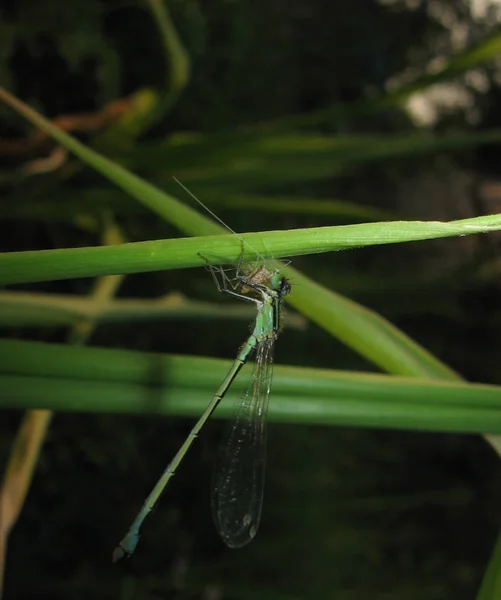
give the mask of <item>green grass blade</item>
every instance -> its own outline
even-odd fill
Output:
[[[200,251],[223,262],[234,262],[240,254],[241,242],[234,236],[224,236],[217,239],[173,240],[127,245],[114,249],[98,248],[5,255],[0,266],[2,282],[30,281],[121,272],[126,273],[149,270],[201,265]],[[289,299],[291,303],[353,348],[389,372],[426,377],[453,379],[457,377],[452,371],[383,319],[315,284],[294,271],[289,271],[295,285]],[[288,232],[270,232],[243,236],[261,255],[279,257],[380,243],[388,243],[480,232],[493,231],[500,227],[501,215],[494,215],[450,223],[404,223],[400,222],[365,224]],[[221,227],[107,159],[92,151],[51,125],[48,121],[0,88],[0,97],[37,126],[42,128],[70,150],[150,208],[186,233],[206,236],[219,232]],[[30,261],[36,262],[35,269]]]
[[[257,144],[251,144],[260,157],[263,172],[246,168],[248,177],[255,182],[258,174],[263,186],[267,181],[268,173],[279,173],[279,167],[271,168],[269,159],[278,156],[283,165],[284,171],[280,177],[282,182],[287,173],[294,177],[301,171],[307,173],[309,178],[329,175],[334,172],[333,159],[337,156],[340,161],[369,161],[386,159],[395,155],[401,156],[460,146],[501,141],[501,132],[481,132],[478,137],[461,134],[456,136],[437,138],[428,135],[405,136],[384,142],[380,137],[370,143],[365,139],[343,139],[315,136],[306,137],[289,135],[271,139],[264,138]],[[134,198],[188,235],[215,235],[222,232],[222,227],[180,202],[175,198],[125,169],[118,164],[90,149],[71,136],[54,126],[45,118],[0,87],[0,98],[34,125],[47,133],[87,164],[102,174]],[[305,148],[309,159],[303,166],[291,164],[295,153],[301,148],[300,161],[304,161]],[[224,165],[223,182],[228,180],[228,165]],[[170,169],[175,168],[167,154],[164,158]],[[325,169],[318,173],[315,164],[325,163]],[[187,184],[194,180],[183,176],[181,168],[178,173]],[[189,147],[190,155],[197,149]],[[208,151],[203,154],[212,154]]]
[[[501,535],[499,535],[492,555],[486,571],[478,594],[475,600],[499,600],[501,597]]]
[[[246,257],[252,259],[257,252],[264,257],[288,257],[376,245],[389,244],[497,231],[501,229],[501,215],[491,215],[464,220],[445,222],[402,221],[313,228],[284,231],[250,233],[237,236],[232,234],[131,243],[108,247],[98,247],[6,253],[0,255],[0,284],[24,283],[113,274],[119,273],[123,274],[204,266],[204,256],[210,258],[214,263],[233,264],[237,262],[243,250]],[[224,230],[220,225],[212,224],[212,228]],[[205,217],[197,215],[198,219],[206,221]],[[242,247],[242,240],[248,243]],[[175,200],[176,205],[183,206]]]
[[[284,394],[274,390],[274,400],[268,411],[271,422],[329,425],[443,432],[501,434],[500,409],[478,408],[474,409],[457,406],[434,406],[414,404],[397,404],[383,400],[376,401],[362,397],[349,398],[339,395],[335,397],[289,394]],[[153,389],[145,384],[73,380],[69,379],[0,375],[0,385],[3,391],[0,406],[4,408],[29,409],[46,408],[58,411],[89,411],[95,413],[150,414],[197,417],[207,405],[208,387],[200,390],[170,385]],[[219,418],[232,417],[232,406],[227,403],[222,405],[215,414]],[[223,377],[223,368],[217,371]],[[228,368],[228,362],[223,362],[224,367]]]
[[[191,69],[190,58],[179,37],[173,23],[165,3],[157,0],[147,0],[147,4],[160,32],[161,38],[165,53],[164,55],[167,63],[165,88],[161,104],[161,108],[155,116],[158,117],[168,112],[177,102],[182,92],[190,80],[190,75]]]
[[[347,345],[386,371],[395,374],[435,379],[454,380],[460,379],[457,374],[384,318],[364,307],[318,284],[288,266],[286,272],[294,287],[289,302],[295,308],[328,331]]]
[[[396,213],[370,206],[338,199],[300,196],[283,196],[279,195],[267,196],[256,194],[247,194],[237,193],[226,196],[220,193],[204,193],[204,202],[211,206],[211,210],[217,210],[221,208],[226,208],[234,210],[247,210],[260,213],[272,213],[294,215],[306,214],[310,218],[316,215],[328,216],[337,220],[370,221],[393,221],[399,218]]]
[[[166,355],[7,340],[0,340],[0,382],[2,393],[0,404],[1,408],[49,408],[54,410],[135,413],[151,413],[195,416],[206,404],[208,398],[228,369],[229,362],[215,359]],[[274,401],[270,408],[271,418],[281,422],[382,427],[444,431],[482,432],[501,433],[501,389],[495,386],[437,382],[372,374],[351,373],[327,370],[277,366],[274,381]],[[232,415],[232,402],[226,402],[218,413],[220,417]],[[244,384],[245,376],[236,381],[234,393],[238,393]]]
[[[451,152],[480,145],[497,144],[501,141],[501,130],[491,130],[476,132],[454,132],[441,136],[428,133],[395,134],[383,136],[356,135],[348,136],[291,133],[269,136],[245,133],[238,133],[218,139],[211,136],[202,136],[179,143],[170,140],[126,154],[126,158],[147,178],[154,179],[156,183],[172,194],[175,189],[172,180],[172,173],[195,191],[203,191],[203,198],[216,195],[273,190],[281,191],[286,186],[329,178],[349,173],[360,166],[405,159],[441,152]],[[219,149],[224,140],[227,147]]]
[[[275,131],[281,128],[295,128],[308,127],[326,122],[331,122],[337,119],[344,119],[366,113],[370,113],[400,104],[416,92],[425,90],[433,85],[447,81],[475,67],[498,59],[501,51],[501,33],[497,33],[481,41],[477,45],[467,49],[460,55],[451,59],[435,72],[425,74],[397,89],[375,98],[362,99],[349,105],[343,104],[335,105],[323,110],[308,114],[291,116],[268,123],[268,131]]]
[[[84,319],[100,323],[130,323],[150,321],[165,321],[182,319],[199,320],[219,320],[238,319],[250,321],[255,317],[255,309],[251,306],[236,304],[231,306],[217,302],[212,303],[190,299],[179,293],[171,293],[156,299],[119,298],[110,300],[96,299],[85,296],[8,291],[0,291],[0,326],[7,328],[72,326]],[[298,314],[285,315],[287,326],[305,329],[305,319]]]
[[[189,234],[196,235],[212,235],[220,232],[220,227],[201,215],[196,211],[186,206],[173,197],[166,194],[159,189],[131,173],[119,165],[87,147],[74,138],[55,126],[35,111],[0,87],[0,100],[4,101],[37,127],[44,131],[81,159],[85,163],[104,175],[127,193],[132,196],[169,221],[175,223],[177,227]]]

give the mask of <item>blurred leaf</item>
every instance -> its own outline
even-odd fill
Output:
[[[242,319],[251,320],[255,315],[255,309],[250,306],[230,306],[214,303],[191,300],[178,293],[171,293],[165,296],[151,300],[130,298],[108,299],[57,294],[39,294],[27,292],[18,292],[0,291],[0,325],[7,328],[13,328],[31,326],[43,327],[66,326],[74,325],[83,320],[91,320],[97,323],[129,323],[159,320],[163,322],[167,320],[187,319],[194,320],[208,319],[215,320]],[[285,323],[289,326],[304,328],[305,320],[298,315],[285,315]]]
[[[300,134],[277,134],[273,136],[237,133],[231,135],[186,137],[145,146],[138,150],[119,157],[124,164],[128,164],[172,193],[175,188],[172,179],[173,174],[187,186],[204,190],[204,196],[259,190],[283,189],[284,187],[340,176],[363,166],[393,160],[402,160],[435,153],[457,151],[481,145],[498,144],[501,140],[501,131],[459,132],[439,136],[426,133],[401,134],[388,136],[343,136]]]
[[[499,600],[501,597],[501,536],[498,536],[495,547],[483,579],[480,590],[475,600]]]
[[[300,311],[355,350],[384,369],[392,373],[450,380],[460,379],[458,375],[383,318],[319,285],[288,266],[284,271],[293,282],[293,292],[287,300]],[[231,255],[226,255],[229,262],[235,263],[242,252],[242,240],[229,235],[219,239],[216,248],[214,238],[205,237],[198,240],[169,240],[122,246],[114,249],[102,248],[84,250],[84,254],[78,249],[12,254],[3,256],[4,281],[23,281],[23,277],[40,278],[59,279],[71,271],[74,276],[87,274],[90,263],[94,260],[93,272],[133,272],[138,266],[138,256],[142,250],[150,268],[166,268],[167,261],[180,267],[203,264],[202,256],[224,255],[223,242],[228,243],[227,249],[232,248]],[[462,221],[455,224],[435,223],[379,223],[262,234],[245,235],[247,246],[243,248],[244,253],[255,255],[256,251],[264,257],[270,254],[279,257],[293,253],[321,251],[333,248],[334,237],[338,236],[338,247],[357,247],[364,243],[369,244],[438,237],[449,234],[464,234],[484,231],[501,226],[501,214]],[[57,129],[48,121],[4,90],[0,89],[0,96],[21,114],[48,133],[78,156],[165,219],[187,233],[208,236],[222,230],[220,226],[102,156],[84,146],[72,137]],[[104,252],[108,252],[108,264],[104,264]],[[55,269],[55,260],[59,260],[59,269]],[[117,253],[122,255],[117,267]],[[37,262],[35,270],[29,260]],[[293,242],[285,249],[286,241]],[[328,231],[330,239],[324,237]]]
[[[0,403],[4,408],[47,408],[60,411],[72,411],[153,413],[198,416],[230,365],[229,361],[201,358],[139,353],[135,352],[7,340],[0,340],[0,384],[2,391]],[[276,366],[269,417],[274,421],[415,429],[437,431],[501,433],[501,395],[499,387],[455,382],[449,383],[357,373]],[[232,402],[226,402],[215,412],[219,416],[231,416],[233,412]],[[231,392],[236,394],[243,389],[245,377],[239,377]],[[250,364],[244,370],[249,375]]]
[[[398,216],[394,213],[375,207],[337,199],[297,196],[264,195],[240,194],[236,193],[226,196],[216,193],[208,193],[204,193],[204,201],[208,202],[211,207],[222,208],[230,208],[234,210],[249,210],[261,212],[278,213],[293,215],[299,215],[304,214],[311,218],[317,216],[328,216],[335,220],[362,221],[382,221],[397,220]]]
[[[498,58],[501,50],[501,33],[496,33],[487,39],[482,40],[476,45],[468,49],[458,56],[449,60],[440,68],[434,72],[422,75],[413,81],[395,90],[375,98],[364,98],[349,105],[341,104],[313,113],[287,117],[268,124],[268,130],[272,131],[281,128],[300,128],[343,119],[366,113],[373,112],[400,104],[413,94],[462,74],[473,68],[492,61]]]
[[[234,193],[226,195],[215,190],[204,190],[204,202],[217,209],[245,210],[272,213],[286,213],[290,215],[306,215],[311,218],[326,216],[335,221],[373,221],[396,220],[400,216],[392,212],[380,209],[374,206],[364,205],[339,199],[314,197]],[[116,214],[133,216],[144,215],[144,209],[124,192],[109,188],[93,186],[80,189],[69,196],[65,188],[57,189],[48,197],[38,198],[34,201],[4,203],[0,208],[0,218],[5,219],[34,219],[42,221],[77,223],[83,214],[89,218],[100,213],[103,208],[108,208]]]

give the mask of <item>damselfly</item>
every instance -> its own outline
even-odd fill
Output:
[[[238,374],[251,355],[256,354],[252,375],[238,401],[234,418],[228,425],[221,441],[213,477],[212,492],[212,509],[215,525],[224,542],[231,548],[241,547],[251,541],[257,532],[261,514],[265,472],[266,446],[266,417],[272,377],[274,344],[279,334],[281,325],[281,308],[283,297],[290,293],[291,287],[289,282],[278,270],[269,268],[263,263],[243,266],[243,252],[236,271],[235,279],[230,279],[223,268],[206,263],[220,292],[255,304],[257,313],[253,331],[241,348],[229,371],[204,412],[150,493],[127,533],[113,553],[113,561],[132,554],[138,543],[141,526],[158,501],[166,486],[204,425],[226,394]]]

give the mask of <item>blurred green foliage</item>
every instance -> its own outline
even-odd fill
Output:
[[[97,113],[107,103],[133,94],[134,100],[122,117],[104,130],[79,131],[83,140],[179,197],[170,177],[176,175],[237,231],[289,228],[382,219],[382,213],[411,218],[449,219],[473,215],[485,209],[470,184],[495,166],[496,148],[474,151],[478,142],[498,138],[484,129],[501,125],[495,109],[499,91],[496,61],[477,68],[487,85],[480,90],[463,71],[496,56],[499,33],[493,14],[474,19],[469,2],[378,3],[371,0],[327,1],[172,0],[167,6],[191,61],[191,79],[183,94],[173,102],[172,56],[165,43],[165,24],[150,5],[104,1],[61,3],[7,0],[0,9],[0,83],[51,117],[85,111]],[[262,528],[254,543],[237,553],[226,550],[217,539],[209,515],[210,468],[217,443],[219,424],[211,423],[178,474],[147,527],[138,553],[124,565],[111,566],[109,555],[151,485],[188,432],[192,421],[60,414],[51,429],[26,508],[10,540],[5,596],[19,598],[265,598],[296,600],[305,598],[472,599],[478,589],[500,524],[498,462],[490,449],[478,437],[271,425],[268,480]],[[500,329],[495,239],[486,238],[362,250],[294,260],[294,264],[322,283],[378,310],[468,379],[499,383]],[[0,172],[0,249],[10,250],[99,245],[103,206],[110,210],[129,241],[179,236],[178,232],[71,160],[61,169],[33,175],[26,167],[39,155],[3,152],[4,166]],[[247,324],[229,327],[210,321],[101,325],[91,342],[97,345],[231,358],[247,331]],[[285,330],[277,349],[278,363],[368,370],[367,364],[313,325],[307,331]],[[411,92],[452,77],[470,96],[478,114],[472,126],[471,107],[443,111],[431,132],[418,132],[402,102]],[[222,302],[205,272],[186,271],[128,276],[120,291],[123,297],[155,297],[173,290]],[[5,336],[63,342],[64,328],[4,328]],[[80,280],[15,288],[85,295],[92,282]],[[4,140],[29,134],[28,126],[1,106],[0,127]],[[7,456],[19,414],[4,413],[0,441],[0,456]],[[430,73],[428,66],[439,56],[447,66]],[[469,174],[447,203],[447,191]],[[343,200],[341,212],[334,210],[332,199]],[[480,276],[490,263],[490,277]]]

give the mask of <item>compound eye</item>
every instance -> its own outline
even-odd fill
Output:
[[[284,277],[282,277],[280,281],[280,291],[282,295],[286,295],[290,293],[291,289],[291,286],[289,281]]]

